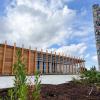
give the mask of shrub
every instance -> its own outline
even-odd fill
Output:
[[[100,83],[100,72],[99,72],[95,70],[87,70],[89,71],[85,71],[79,76],[82,78],[83,82],[86,82],[88,84]]]

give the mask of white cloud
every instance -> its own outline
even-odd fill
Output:
[[[93,61],[97,63],[97,55],[94,55],[92,58]]]
[[[0,42],[7,40],[9,44],[13,44],[13,42],[17,42],[17,46],[21,46],[23,44],[27,47],[31,45],[32,47],[32,49],[36,47],[40,49],[41,48],[43,48],[45,51],[48,47],[50,51],[52,46],[53,45],[57,44],[56,45],[60,46],[60,48],[52,48],[53,52],[55,50],[58,52],[63,52],[66,54],[76,55],[82,57],[86,58],[86,59],[90,57],[91,53],[90,53],[86,51],[90,46],[89,42],[91,33],[93,33],[93,27],[90,22],[84,20],[85,16],[88,15],[86,10],[85,9],[78,11],[72,9],[68,7],[67,3],[72,1],[74,0],[16,0],[12,0],[11,5],[8,5],[6,10],[7,12],[6,16],[4,16],[1,18],[0,19]],[[96,60],[96,59],[95,55],[92,60]],[[78,38],[80,40],[74,41]],[[94,45],[92,44],[91,44],[92,46]],[[71,43],[70,41],[71,39]]]
[[[63,46],[57,49],[55,47],[53,50],[57,51],[58,54],[60,52],[65,54],[66,55],[72,55],[82,57],[82,58],[86,56],[84,55],[83,57],[83,55],[85,52],[87,48],[87,45],[84,43],[81,43],[77,44],[72,44],[67,46]]]
[[[72,24],[74,19],[76,15],[76,11],[68,8],[68,6],[63,4],[64,1],[62,0],[60,0],[60,2],[54,2],[54,0],[51,1],[50,4],[45,0],[43,0],[41,3],[41,0],[17,0],[16,3],[15,7],[8,6],[7,9],[7,17],[4,19],[7,19],[3,22],[7,24],[5,25],[6,24],[1,25],[0,23],[0,26],[3,26],[6,30],[7,38],[5,37],[4,39],[15,41],[20,41],[20,43],[25,43],[23,44],[30,45],[30,44],[34,47],[47,48],[52,45],[55,44],[63,44],[66,40],[66,39],[70,37],[70,31],[68,34],[68,30],[71,25]],[[4,33],[4,31],[3,29],[0,33],[0,34]],[[62,5],[62,8],[60,3],[62,3],[63,7]],[[66,24],[66,23],[70,23],[71,24]],[[55,3],[56,5],[55,7],[54,5]],[[61,8],[59,8],[60,6]],[[52,7],[53,6],[53,9]]]

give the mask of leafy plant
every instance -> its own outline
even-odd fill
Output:
[[[9,89],[8,91],[8,95],[10,100],[14,100],[14,90],[13,89]]]
[[[35,76],[34,83],[35,81],[34,90],[32,94],[33,98],[33,100],[40,100],[40,96],[41,86],[41,81],[39,80],[40,76],[39,71],[37,71],[35,72]]]
[[[17,56],[17,61],[14,65],[14,69],[13,67],[14,71],[15,77],[14,83],[15,81],[14,86],[15,86],[14,89],[15,94],[15,98],[17,98],[21,100],[27,100],[27,94],[28,86],[26,85],[26,81],[27,81],[25,67],[24,62],[23,64],[21,59],[22,57],[21,52],[19,49],[16,54]]]
[[[17,56],[17,61],[14,65],[13,69],[15,76],[14,84],[14,88],[10,89],[9,91],[8,89],[8,99],[6,100],[27,100],[28,98],[28,85],[26,84],[27,78],[26,77],[26,73],[25,66],[21,59],[22,57],[21,52],[19,49],[16,54]],[[36,71],[35,73],[34,84],[35,82],[34,87],[34,91],[33,89],[32,94],[33,100],[40,100],[40,95],[41,85],[41,81],[39,80],[40,76],[40,75],[39,71]]]
[[[95,70],[87,70],[89,71],[84,71],[81,75],[80,77],[84,80],[82,81],[84,81],[88,84],[89,84],[93,83],[92,84],[96,83],[100,83],[100,72],[99,72]]]

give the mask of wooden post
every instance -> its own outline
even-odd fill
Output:
[[[72,64],[70,64],[71,62],[70,58],[71,59],[69,55],[68,59],[69,63],[69,75],[71,71],[70,65]]]
[[[56,73],[57,72],[56,63],[56,53],[55,51],[55,55],[54,64],[54,72]]]
[[[75,69],[74,73],[76,74],[76,70],[77,66],[76,57],[74,55],[74,68],[75,66],[74,70]]]
[[[66,65],[67,59],[67,55],[66,55],[65,59],[66,63],[65,61],[66,68],[66,72],[65,72],[67,75],[67,63]]]
[[[60,71],[60,52],[59,55],[59,59],[58,57],[59,61],[58,59],[59,67],[57,68],[59,68],[58,72],[60,73],[61,69]]]
[[[36,47],[35,56],[35,71],[37,71],[37,49]]]
[[[61,64],[61,59],[60,60],[60,75],[62,73]],[[60,59],[61,57],[61,55],[60,53]]]
[[[74,65],[73,71],[75,75],[76,73],[76,59],[74,55],[73,60],[73,67]]]
[[[28,56],[28,74],[30,74],[30,69],[31,71],[30,66],[31,61],[30,63],[31,53],[31,47],[29,47]]]
[[[76,74],[78,74],[78,58],[76,58]]]
[[[71,58],[72,62],[71,60],[72,66],[72,75],[74,72],[73,67],[74,69],[73,65],[73,61],[74,59],[72,56]]]
[[[12,76],[13,74],[13,68],[15,61],[15,55],[16,43],[14,43],[13,52],[13,56],[12,67]]]
[[[48,50],[46,50],[46,74],[48,74]]]
[[[82,58],[80,58],[81,69],[83,73],[83,69]]]
[[[41,58],[40,69],[41,75],[43,72],[43,50],[41,48]]]
[[[51,74],[53,71],[52,60],[52,50],[51,53]]]
[[[81,69],[80,60],[80,56],[79,58],[79,70],[80,68],[79,72],[80,74]]]
[[[67,74],[67,69],[68,71],[67,66],[67,55],[65,55],[65,63],[66,69],[65,74]]]
[[[80,71],[79,61],[79,58],[77,58],[77,60],[78,66],[77,64],[78,68],[78,75]]]
[[[23,59],[24,57],[23,58],[24,54],[24,45],[22,45],[21,56],[22,54],[22,61],[23,63]]]
[[[64,75],[64,54],[63,52],[62,57],[63,60],[62,65],[62,72]]]
[[[5,61],[6,49],[7,41],[5,41],[4,47],[3,60],[2,73],[3,74],[4,74],[5,68],[4,69],[5,65]]]

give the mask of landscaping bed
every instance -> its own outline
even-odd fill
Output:
[[[69,82],[71,83],[66,83],[58,85],[42,85],[41,93],[42,99],[43,100],[100,100],[100,88],[99,90],[94,86],[85,85],[78,83],[77,84],[75,83]],[[92,87],[93,88],[92,92],[91,91]],[[90,95],[89,96],[90,91],[91,93]]]
[[[97,90],[95,86],[92,86],[80,84],[78,83],[76,84],[72,82],[68,83],[66,83],[58,85],[42,85],[41,93],[42,99],[43,100],[100,100],[100,90]],[[90,95],[89,94],[91,90],[92,87],[93,89]]]
[[[56,85],[46,84],[42,84],[41,87],[41,100],[100,100],[100,89],[98,89],[94,86],[88,85],[82,85],[84,84],[69,82],[71,83],[67,83]],[[6,95],[7,97],[7,89],[3,90],[0,90],[0,96],[4,97],[5,98]],[[31,87],[29,91],[30,97],[28,97],[28,100],[32,100],[31,97],[31,89],[32,89]],[[93,89],[90,95],[89,94],[91,90],[92,87]],[[2,99],[2,100],[6,100],[7,99]]]

